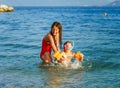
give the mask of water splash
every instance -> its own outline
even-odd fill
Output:
[[[82,68],[82,62],[81,62],[76,59],[71,65],[71,68],[75,69]]]

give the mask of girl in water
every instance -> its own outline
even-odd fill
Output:
[[[60,51],[60,50],[59,46],[62,45],[62,27],[61,23],[57,22],[54,22],[51,27],[51,28],[50,32],[45,35],[42,41],[42,48],[40,54],[40,58],[41,58],[43,62],[47,63],[51,63],[52,61],[52,57],[51,53],[52,49],[54,52],[59,51]]]

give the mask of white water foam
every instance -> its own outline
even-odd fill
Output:
[[[82,63],[76,59],[71,65],[71,66],[73,69],[77,69],[82,67]]]

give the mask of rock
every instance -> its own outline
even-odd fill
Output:
[[[0,5],[0,8],[8,8],[8,6],[6,5]]]
[[[14,8],[13,7],[9,7],[8,10],[10,12],[14,11]]]
[[[0,12],[13,12],[14,10],[14,8],[12,7],[10,7],[6,5],[0,4]]]

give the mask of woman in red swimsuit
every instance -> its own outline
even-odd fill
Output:
[[[43,62],[47,63],[51,63],[52,61],[51,51],[53,50],[54,52],[59,51],[60,51],[59,45],[63,44],[62,43],[62,27],[61,23],[58,22],[54,22],[51,27],[51,31],[47,34],[45,35],[42,41],[42,48],[40,53],[40,57],[43,61]]]

